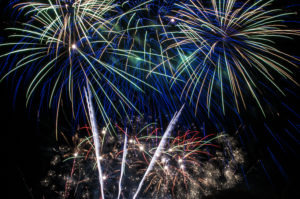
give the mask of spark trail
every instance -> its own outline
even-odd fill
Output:
[[[104,195],[104,191],[103,187],[104,185],[103,181],[103,177],[100,159],[100,150],[99,152],[100,146],[99,136],[98,132],[99,132],[97,127],[96,120],[95,116],[91,98],[91,91],[88,83],[87,86],[87,91],[85,88],[84,90],[87,103],[90,122],[92,130],[93,137],[95,148],[96,158],[99,176],[99,180],[101,192],[101,199],[105,199]]]
[[[151,170],[152,170],[155,163],[157,159],[161,153],[162,150],[166,143],[166,141],[178,120],[179,116],[180,116],[182,111],[184,107],[184,104],[179,111],[180,112],[176,112],[169,124],[155,152],[147,169],[140,183],[136,192],[133,197],[133,199],[136,199],[140,191],[147,176]]]
[[[126,128],[126,132],[124,140],[123,156],[122,158],[121,171],[120,175],[119,186],[118,199],[119,199],[121,194],[122,188],[122,179],[124,172],[126,159],[127,153],[127,130]]]

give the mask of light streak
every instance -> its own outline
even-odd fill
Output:
[[[95,148],[96,158],[99,176],[99,180],[101,192],[101,195],[102,199],[105,199],[104,194],[104,185],[103,180],[107,179],[106,178],[106,176],[103,176],[102,171],[100,159],[101,155],[100,154],[100,143],[97,125],[91,98],[91,91],[88,83],[87,86],[87,92],[84,88],[86,100],[88,108],[89,117],[91,125],[93,137]]]
[[[124,172],[126,159],[127,153],[127,130],[126,128],[126,132],[124,140],[123,156],[122,158],[121,171],[120,175],[119,186],[118,199],[119,199],[121,194],[122,188],[122,180]]]
[[[176,112],[174,116],[170,122],[159,144],[159,145],[156,150],[154,155],[153,156],[149,165],[143,177],[133,198],[134,199],[137,197],[140,191],[147,176],[152,169],[154,165],[156,162],[157,158],[160,154],[164,147],[166,143],[166,141],[174,127],[178,120],[179,116],[180,116],[182,111],[184,107],[184,104],[179,111],[180,112]]]

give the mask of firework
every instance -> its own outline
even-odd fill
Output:
[[[133,197],[133,199],[135,199],[138,195],[142,187],[146,177],[153,168],[155,163],[156,163],[157,159],[161,154],[164,149],[167,139],[174,128],[184,107],[184,105],[183,105],[179,112],[175,114],[167,128],[156,150],[146,171],[140,183],[136,192]]]
[[[34,93],[41,93],[42,100],[46,94],[46,101],[49,107],[57,107],[57,118],[59,111],[59,106],[65,98],[70,100],[72,109],[72,114],[73,118],[78,119],[78,115],[83,114],[85,110],[82,109],[83,99],[83,89],[88,83],[100,113],[105,124],[110,126],[110,118],[121,115],[122,110],[126,111],[125,106],[129,109],[137,111],[135,107],[135,102],[128,98],[128,96],[134,96],[131,91],[143,92],[140,83],[154,89],[154,87],[135,76],[135,72],[138,68],[127,71],[125,61],[123,61],[134,55],[121,54],[118,47],[121,40],[125,38],[124,32],[116,30],[118,26],[117,22],[119,18],[116,8],[118,5],[110,1],[89,0],[81,1],[57,1],[51,0],[46,3],[42,2],[25,2],[14,5],[25,17],[26,22],[21,24],[20,28],[8,28],[12,33],[9,37],[15,41],[1,44],[2,47],[9,46],[13,46],[11,52],[1,55],[11,61],[9,71],[2,79],[19,71],[23,71],[20,79],[25,79],[29,84],[26,94],[28,105]]]
[[[73,136],[74,144],[67,147],[63,146],[54,151],[58,154],[51,163],[58,171],[49,171],[47,178],[41,182],[53,194],[53,198],[89,198],[93,197],[110,198],[200,198],[211,194],[216,191],[231,188],[242,180],[239,171],[244,162],[244,156],[234,139],[224,133],[207,135],[203,132],[192,131],[177,125],[178,117],[183,114],[181,105],[186,104],[184,120],[188,124],[194,121],[204,123],[207,111],[213,123],[219,125],[219,121],[214,117],[214,113],[224,113],[230,108],[240,118],[241,109],[255,102],[265,116],[263,100],[264,91],[275,89],[280,93],[286,94],[278,84],[277,77],[293,82],[298,86],[290,68],[300,60],[276,48],[274,44],[276,39],[289,39],[300,35],[298,30],[289,29],[284,19],[294,14],[270,8],[272,1],[249,1],[245,3],[234,0],[207,0],[166,1],[152,0],[125,1],[103,0],[40,0],[28,2],[17,0],[10,2],[18,13],[18,22],[14,28],[8,28],[10,34],[8,43],[0,44],[1,48],[10,48],[9,52],[0,55],[4,62],[7,72],[2,79],[12,76],[19,77],[18,86],[23,80],[28,86],[26,93],[27,105],[34,104],[33,97],[37,95],[41,97],[40,103],[47,103],[49,108],[56,108],[56,129],[58,129],[59,108],[64,105],[64,109],[71,108],[64,104],[71,105],[72,119],[79,124],[87,123],[91,127],[85,127],[89,134],[87,137]],[[265,122],[264,127],[284,151],[284,146],[280,143],[280,139]],[[282,174],[286,175],[271,150],[267,147],[269,153]],[[285,129],[288,136],[298,144],[298,138]],[[170,121],[169,125],[165,131],[158,127]],[[235,125],[234,118],[229,118],[231,126]],[[297,130],[294,124],[290,122],[289,126]],[[172,119],[170,115],[179,110]],[[199,107],[203,107],[205,111],[198,111]]]
[[[106,198],[104,196],[103,185],[104,187],[103,180],[104,179],[103,177],[101,164],[100,159],[101,155],[99,151],[100,147],[101,147],[100,144],[98,130],[97,125],[95,112],[93,107],[90,87],[88,85],[88,91],[85,90],[85,94],[89,113],[89,117],[91,125],[93,137],[95,152],[97,166],[98,170],[100,187],[101,193],[101,197],[102,199]]]
[[[127,152],[127,141],[128,143],[127,133],[125,133],[124,145],[123,152],[121,167],[121,170],[119,182],[118,198],[118,199],[120,198],[122,191],[122,181],[124,173],[126,160]]]
[[[168,46],[166,49],[174,52],[179,59],[176,73],[174,76],[185,80],[182,90],[181,97],[188,98],[188,101],[195,106],[195,114],[200,105],[205,104],[209,112],[213,104],[212,99],[216,99],[221,106],[225,115],[225,109],[226,101],[233,103],[239,112],[242,105],[245,109],[248,96],[252,96],[262,113],[265,114],[258,93],[262,92],[260,87],[258,79],[263,79],[279,92],[284,94],[277,82],[275,80],[278,75],[293,82],[298,85],[292,76],[292,70],[287,66],[297,66],[294,62],[299,60],[274,47],[275,38],[289,38],[300,35],[298,30],[293,30],[288,28],[284,19],[296,13],[284,12],[278,9],[270,9],[271,1],[257,1],[253,3],[249,1],[244,3],[234,0],[218,1],[214,0],[206,1],[191,1],[180,2],[176,4],[177,8],[169,18],[176,24],[176,28],[166,33],[170,37],[163,42]]]
[[[116,124],[118,135],[102,134],[98,134],[102,144],[100,153],[101,155],[100,159],[103,173],[105,198],[115,198],[119,196],[122,198],[131,198],[136,196],[140,189],[138,198],[200,198],[221,190],[230,188],[242,181],[239,167],[244,164],[244,155],[233,138],[225,134],[214,134],[204,135],[198,131],[185,130],[182,133],[181,126],[177,126],[165,137],[166,133],[154,123],[148,123],[141,119],[135,120],[135,127],[129,127],[125,130]],[[94,146],[92,137],[88,136],[85,137],[77,135],[73,140],[77,140],[72,148],[68,147],[68,151],[64,151],[65,147],[60,147],[59,155],[54,156],[53,162],[57,165],[52,167],[52,174],[55,170],[59,171],[53,175],[47,176],[42,182],[44,187],[51,188],[51,181],[60,186],[51,191],[57,197],[60,195],[65,198],[86,198],[95,197],[100,194],[97,188],[97,176],[94,171],[97,166],[95,153],[90,152]],[[160,146],[164,138],[166,142],[162,148]],[[71,173],[67,172],[71,169],[61,169],[64,168],[73,168]],[[143,184],[139,189],[139,184]],[[162,153],[158,154],[159,149]],[[89,130],[89,128],[81,128]],[[59,159],[63,161],[55,161]],[[64,184],[68,183],[68,187]]]

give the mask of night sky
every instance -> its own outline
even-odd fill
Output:
[[[44,109],[40,112],[34,107],[30,109],[25,107],[25,89],[22,85],[15,94],[15,83],[11,78],[0,83],[0,89],[1,93],[0,102],[1,118],[0,123],[1,131],[1,161],[0,165],[1,181],[0,198],[38,199],[43,197],[44,188],[42,188],[40,182],[47,173],[49,169],[49,163],[51,159],[51,148],[55,147],[59,144],[55,141],[55,127],[54,112]],[[281,150],[277,143],[267,131],[263,121],[255,115],[245,112],[243,116],[245,124],[251,124],[258,138],[258,141],[244,134],[241,136],[244,143],[243,147],[246,151],[246,169],[247,183],[244,182],[229,190],[220,192],[208,198],[258,198],[271,199],[300,198],[299,185],[300,173],[299,144],[288,138],[283,141],[291,148],[290,152]],[[275,104],[280,116],[267,117],[265,121],[274,130],[278,133],[282,132],[291,120],[295,125],[299,125],[299,118],[286,109],[285,104],[289,105],[295,112],[299,114],[299,87],[288,84],[284,82],[281,84],[292,90],[295,94],[289,94],[285,97],[278,97],[278,99],[274,99]],[[11,23],[11,16],[10,11],[6,9],[6,1],[0,1],[1,5],[0,40],[1,44],[7,36],[5,30]],[[292,41],[278,41],[278,48],[293,55],[300,57],[300,37]],[[269,147],[287,176],[283,176],[280,170],[268,151]],[[284,0],[277,1],[276,6],[285,7],[287,3],[291,5],[298,3],[296,0],[283,3]],[[271,180],[267,177],[258,160],[262,160],[265,164],[265,168],[270,176]],[[300,11],[300,5],[289,9]],[[299,126],[298,133],[295,128],[293,133],[299,137]],[[299,72],[295,72],[296,79],[299,80]],[[230,119],[225,125],[230,128]],[[300,21],[300,14],[294,19]],[[0,61],[0,68],[2,68],[3,61]],[[5,49],[1,48],[1,55]]]

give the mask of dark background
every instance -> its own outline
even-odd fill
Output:
[[[0,198],[42,198],[41,187],[40,182],[47,173],[51,156],[50,148],[56,145],[54,134],[55,123],[53,115],[50,111],[41,113],[39,118],[37,117],[38,113],[36,109],[27,109],[25,105],[25,97],[24,92],[21,88],[14,99],[15,87],[12,81],[5,81],[0,84],[0,108],[1,112],[0,129],[0,147],[1,157],[0,170],[1,178]],[[247,171],[248,189],[245,183],[244,183],[231,190],[221,192],[210,198],[296,198],[300,198],[299,191],[299,157],[297,157],[299,149],[299,145],[292,143],[289,145],[294,148],[295,154],[289,153],[283,153],[275,143],[269,140],[269,138],[261,135],[260,142],[256,142],[251,139],[247,140],[248,154]],[[10,21],[11,16],[9,11],[5,8],[6,2],[0,1],[0,11],[2,16],[0,24],[0,43],[7,36],[3,29],[11,24]],[[299,118],[291,116],[288,112],[279,119],[267,118],[269,126],[275,126],[278,131],[285,128],[287,118],[298,124]],[[278,47],[296,56],[300,56],[300,39],[292,41],[279,42]],[[264,152],[266,144],[271,147],[276,157],[288,175],[288,179],[284,178],[279,171],[272,158]],[[286,103],[293,106],[298,114],[297,105],[299,101],[297,97],[289,95],[283,99]],[[251,117],[249,122],[256,128],[256,133],[259,134],[260,129],[264,134],[265,130],[260,121],[256,121]],[[261,168],[257,163],[257,159],[261,159],[265,162],[268,172],[271,177],[272,181],[270,182]],[[293,5],[297,4],[297,1],[284,2],[283,0],[275,2],[278,6],[285,8],[286,4]],[[289,9],[299,10],[300,6]],[[300,88],[295,88],[296,96]],[[300,21],[299,13],[296,20]],[[297,72],[295,78],[299,77]]]

